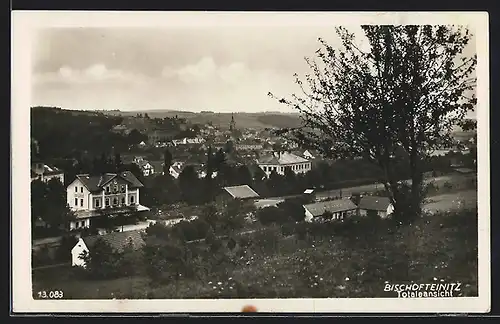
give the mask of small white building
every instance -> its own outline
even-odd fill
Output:
[[[390,201],[389,197],[367,196],[363,196],[360,200],[358,207],[359,207],[359,216],[367,216],[371,214],[375,216],[375,215],[381,218],[386,218],[390,216],[394,212],[394,208]]]
[[[184,163],[179,161],[176,161],[170,166],[169,171],[170,175],[174,178],[177,179],[180,175],[181,174],[184,167]]]

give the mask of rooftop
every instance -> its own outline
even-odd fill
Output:
[[[90,192],[101,191],[105,185],[115,178],[119,178],[124,180],[128,182],[130,186],[134,188],[143,187],[143,184],[136,178],[132,172],[128,171],[125,171],[118,174],[116,173],[106,173],[101,175],[97,175],[81,174],[76,176]]]
[[[353,210],[357,209],[357,207],[351,200],[347,199],[339,199],[335,200],[313,203],[313,204],[304,205],[304,208],[311,213],[314,217],[323,215],[326,212],[330,212],[334,213],[337,212]]]
[[[238,199],[255,198],[259,197],[258,193],[255,192],[250,186],[246,185],[242,185],[238,186],[224,187],[223,189],[227,192],[234,198]]]
[[[363,197],[362,197],[359,203],[359,208],[367,210],[384,211],[386,211],[390,204],[390,200],[388,197],[370,196],[365,196]]]
[[[305,163],[310,161],[306,159],[291,153],[285,152],[283,152],[279,154],[276,154],[264,157],[261,157],[258,161],[259,164],[286,165],[288,164]]]
[[[98,239],[102,239],[112,247],[114,251],[121,252],[131,242],[134,249],[138,249],[144,245],[144,241],[142,238],[142,232],[145,230],[132,230],[134,231],[116,232],[110,233],[110,234],[85,237],[83,239],[88,248],[91,249]]]

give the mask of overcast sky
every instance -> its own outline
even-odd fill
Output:
[[[333,28],[300,26],[288,27],[254,27],[178,29],[170,28],[159,29],[79,28],[49,29],[39,33],[33,48],[33,70],[32,105],[48,105],[71,109],[111,109],[130,110],[161,109],[194,111],[207,110],[226,112],[238,111],[255,112],[276,110],[287,111],[285,107],[266,95],[270,91],[279,96],[288,96],[298,90],[294,82],[293,73],[302,74],[309,71],[303,57],[311,57],[319,47],[318,37],[323,37],[333,45],[338,42]]]

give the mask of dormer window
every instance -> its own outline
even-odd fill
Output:
[[[126,190],[125,185],[121,185],[121,192],[124,193],[125,193],[125,188]]]

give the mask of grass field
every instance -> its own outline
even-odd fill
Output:
[[[373,231],[335,235],[310,237],[304,240],[298,240],[294,236],[283,238],[279,241],[276,250],[263,253],[250,253],[229,265],[224,273],[214,274],[201,280],[183,279],[167,284],[159,284],[141,276],[102,281],[80,279],[71,268],[65,268],[38,270],[33,276],[33,294],[41,290],[63,290],[66,298],[78,299],[202,298],[232,298],[369,297],[396,297],[383,291],[384,283],[405,283],[414,282],[421,283],[462,282],[462,296],[477,296],[477,215],[476,210],[437,214],[423,217],[411,226],[396,229],[380,226]]]

